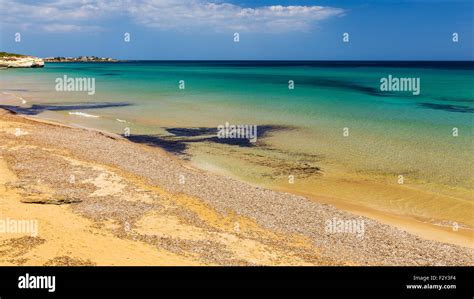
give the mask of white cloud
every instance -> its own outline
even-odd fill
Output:
[[[169,1],[149,0],[143,5],[131,7],[129,11],[132,16],[139,22],[148,26],[163,28],[174,28],[184,30],[192,28],[210,28],[215,31],[233,30],[258,31],[271,31],[276,32],[302,30],[308,30],[315,22],[326,19],[333,16],[341,15],[344,10],[337,8],[314,6],[268,6],[253,8],[247,8],[227,3],[214,3],[199,1],[188,0],[184,1]]]
[[[113,11],[119,8],[115,6],[107,6],[104,0],[63,0],[47,1],[42,3],[30,2],[24,2],[16,0],[0,0],[0,24],[6,24],[15,26],[25,30],[41,30],[51,32],[68,32],[97,30],[98,26],[90,25],[90,23],[97,22],[104,18],[111,17]]]
[[[126,0],[54,0],[43,3],[27,3],[16,0],[0,0],[0,22],[5,23],[25,26],[25,21],[36,28],[52,32],[94,30],[100,22],[109,18],[130,18],[133,22],[146,26],[165,30],[169,29],[187,31],[194,29],[216,31],[226,31],[230,30],[268,32],[304,31],[309,29],[320,21],[336,16],[340,16],[345,12],[339,8],[316,6],[264,6],[252,8],[221,2],[217,3],[204,0],[142,0],[138,1]]]
[[[52,33],[75,32],[94,31],[98,31],[102,30],[102,28],[97,26],[84,26],[69,24],[47,23],[49,24],[41,25],[40,28],[41,30]]]

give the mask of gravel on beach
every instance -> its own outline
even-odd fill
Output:
[[[266,230],[289,237],[297,236],[310,240],[312,248],[301,248],[300,256],[304,260],[306,255],[318,252],[320,260],[308,259],[316,264],[393,265],[474,265],[474,249],[423,239],[412,234],[368,218],[359,216],[337,209],[330,205],[319,203],[301,196],[266,189],[190,167],[187,163],[159,149],[133,143],[118,136],[106,133],[33,121],[2,111],[0,118],[24,124],[29,127],[29,133],[19,137],[11,136],[7,138],[19,138],[23,144],[34,145],[39,148],[53,148],[79,160],[118,169],[129,176],[143,181],[149,186],[162,188],[171,194],[182,194],[196,199],[209,206],[223,216],[234,215],[250,219]],[[53,198],[59,198],[59,204],[72,204],[75,211],[98,220],[112,218],[124,225],[133,225],[146,211],[163,209],[158,196],[150,195],[150,203],[119,201],[112,196],[94,197],[84,200],[95,190],[92,182],[82,184],[85,190],[77,190],[74,184],[66,185],[52,192]],[[52,153],[49,155],[50,167],[43,167],[48,161],[35,168],[34,163],[39,160],[27,155],[35,150],[21,149],[19,153],[3,152],[12,168],[24,181],[23,188],[32,194],[29,177],[36,179],[41,176],[45,182],[55,187],[68,174],[62,173],[63,162]],[[223,264],[253,264],[246,261],[232,258],[232,253],[221,249],[214,257],[209,253],[216,244],[202,244],[198,241],[189,242],[185,245],[141,235],[134,235],[137,240],[168,248],[187,246],[195,247],[201,257],[207,255],[208,263]],[[327,223],[335,219],[364,223],[364,235],[328,232]],[[92,174],[80,165],[74,165],[75,180],[83,182]],[[125,186],[121,194],[140,194],[147,193]],[[198,223],[197,219],[184,216],[191,223]],[[293,252],[298,252],[298,248],[292,247]],[[128,239],[134,236],[124,234]]]

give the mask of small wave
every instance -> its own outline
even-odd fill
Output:
[[[12,96],[20,100],[23,105],[27,103],[27,101],[23,98],[22,97],[15,94],[3,91],[2,90],[2,94],[3,94],[7,95]]]
[[[123,123],[128,122],[126,120],[118,119],[119,118],[115,119],[119,122]]]
[[[87,114],[89,113],[79,112],[69,112],[69,115],[75,115],[84,117],[93,118],[97,118],[100,116],[95,115]]]

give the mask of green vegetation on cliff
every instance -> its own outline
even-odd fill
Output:
[[[0,52],[0,57],[25,57],[26,55],[12,53],[4,52]]]

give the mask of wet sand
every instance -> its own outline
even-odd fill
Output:
[[[466,247],[428,240],[402,230],[359,215],[355,215],[306,197],[274,191],[194,168],[188,163],[178,159],[157,148],[131,142],[116,135],[28,119],[2,110],[0,114],[0,209],[3,219],[38,219],[39,233],[35,237],[24,234],[0,234],[1,265],[81,265],[85,264],[102,265],[472,265],[474,250]],[[325,229],[327,221],[336,218],[365,222],[365,232],[362,238],[350,233],[330,233]]]

